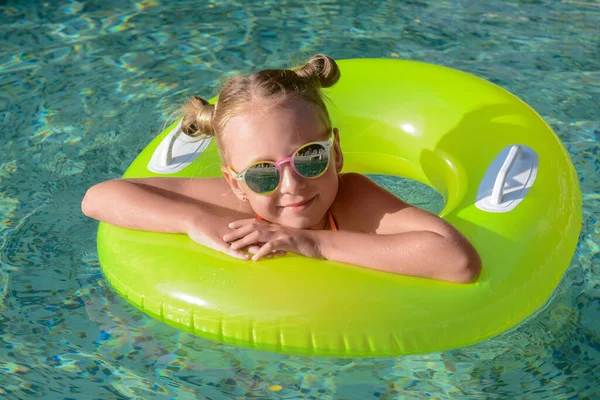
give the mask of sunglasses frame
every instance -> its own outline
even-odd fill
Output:
[[[331,159],[331,150],[335,141],[335,137],[332,135],[328,140],[322,141],[315,141],[304,144],[299,147],[289,156],[275,162],[266,160],[256,161],[237,174],[231,167],[227,166],[227,168],[231,176],[235,179],[242,182],[249,190],[258,195],[267,195],[271,194],[277,190],[281,184],[281,180],[283,175],[282,165],[289,163],[295,173],[306,179],[315,179],[320,177],[326,173],[329,168],[329,166]],[[321,145],[325,148],[326,154],[329,154],[329,158],[327,166],[319,175],[312,177],[306,177],[299,172],[296,168],[293,161],[295,154],[303,148],[315,144]],[[279,173],[279,181],[276,187],[272,191],[261,193],[259,193],[250,188],[246,182],[245,175],[248,170],[256,165],[265,163],[275,165]]]

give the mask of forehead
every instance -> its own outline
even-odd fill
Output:
[[[241,169],[255,161],[268,160],[275,161],[288,156],[300,146],[308,142],[326,140],[328,130],[321,111],[317,105],[298,98],[292,98],[279,103],[265,101],[253,103],[251,107],[229,120],[223,131],[222,141],[225,146],[231,166],[235,169]]]

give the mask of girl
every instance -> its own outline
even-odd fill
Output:
[[[479,274],[481,262],[475,249],[464,236],[440,218],[404,202],[358,173],[341,173],[343,162],[339,130],[332,126],[320,89],[334,85],[341,76],[337,64],[327,55],[315,55],[299,70],[264,70],[248,76],[237,76],[227,80],[215,106],[196,96],[186,104],[182,125],[183,132],[191,136],[215,135],[223,164],[221,170],[224,178],[164,178],[118,179],[97,184],[88,190],[82,202],[84,215],[112,224],[132,229],[186,234],[197,243],[239,258],[256,260],[292,252],[309,257],[333,260],[394,273],[465,283],[473,282]]]

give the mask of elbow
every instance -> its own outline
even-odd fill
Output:
[[[97,201],[96,196],[97,198],[94,188],[97,186],[92,186],[94,187],[89,188],[86,193],[82,201],[81,206],[82,213],[88,217],[96,219],[96,205]]]
[[[468,284],[476,282],[481,272],[482,265],[480,257],[475,249],[470,246],[472,248],[467,251],[461,251],[456,264],[456,272],[450,281],[462,284]]]
[[[465,284],[475,283],[478,279],[480,275],[482,267],[482,261],[477,251],[471,242],[463,236],[451,231],[446,235],[444,243],[445,252],[443,250],[444,257],[438,259],[445,265],[444,272],[444,278],[439,278],[454,283]]]

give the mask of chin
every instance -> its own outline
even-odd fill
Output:
[[[295,217],[297,218],[287,218],[281,219],[279,223],[282,225],[298,229],[308,229],[316,224],[311,222],[313,221],[305,218],[301,218]]]
[[[319,224],[326,215],[327,213],[327,209],[321,213],[317,213],[313,211],[312,213],[305,215],[289,216],[285,216],[288,218],[281,219],[284,225],[299,229],[310,229]]]

